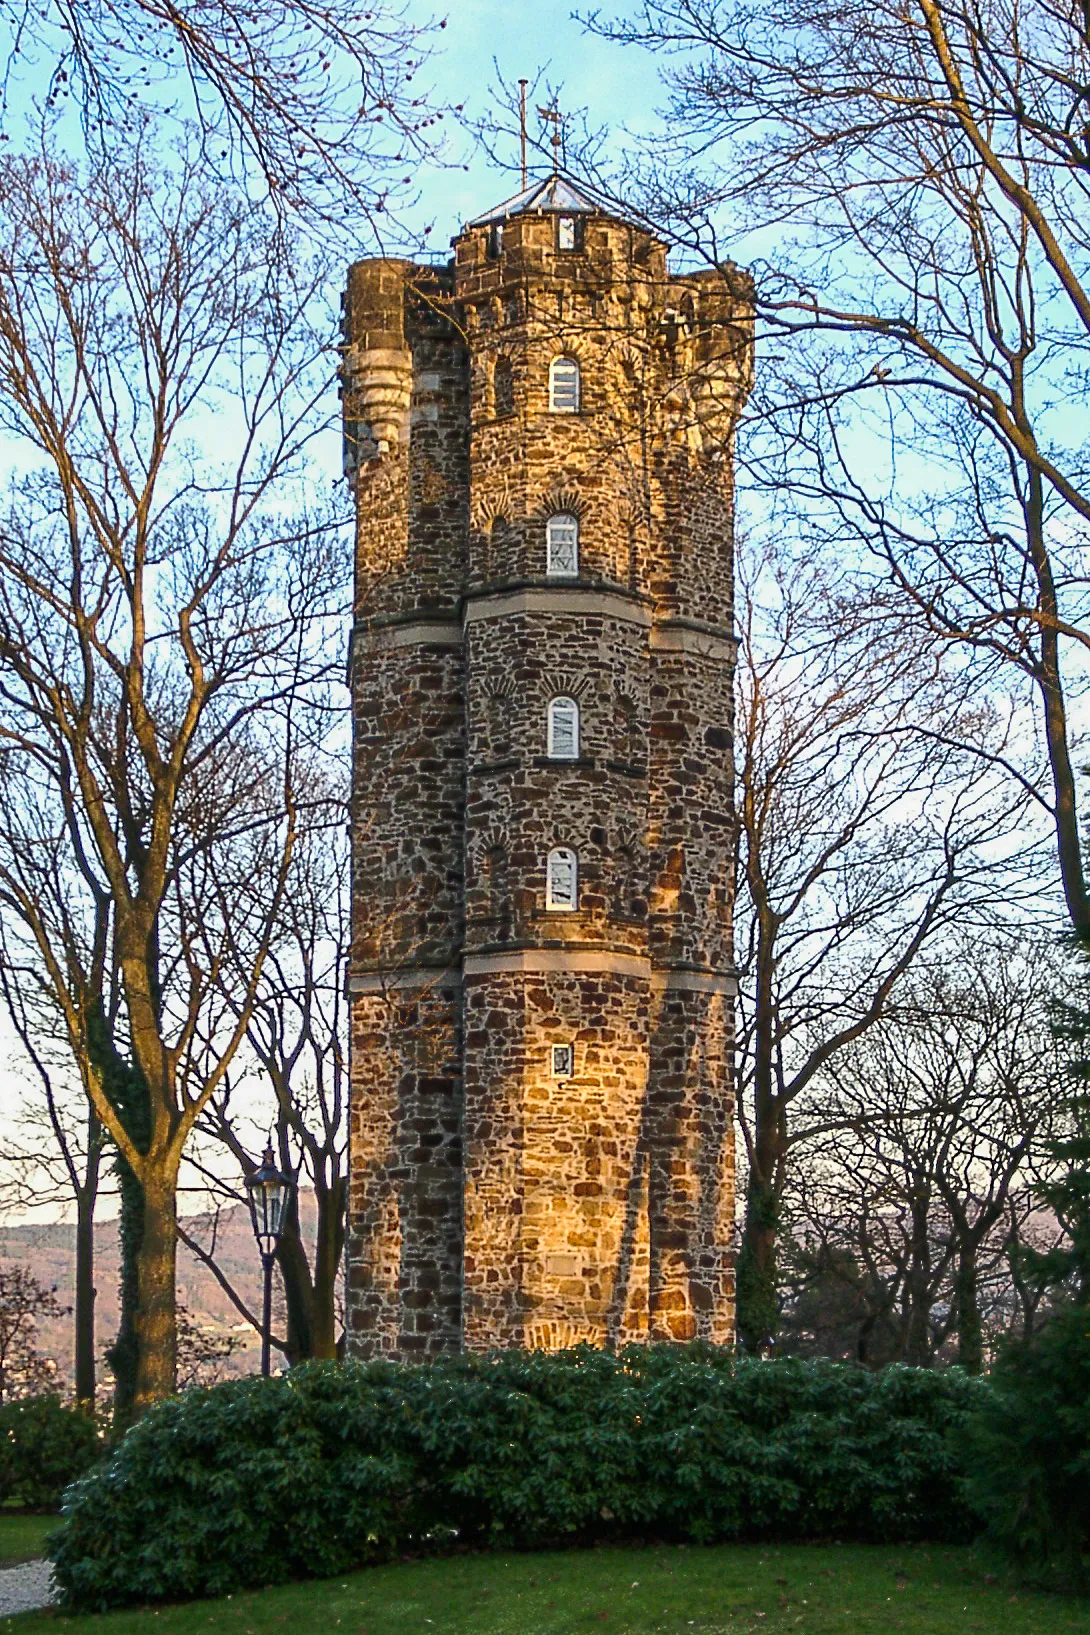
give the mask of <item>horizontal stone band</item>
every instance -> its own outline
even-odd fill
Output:
[[[436,645],[461,647],[463,643],[463,630],[460,620],[455,617],[441,620],[431,619],[384,625],[375,627],[359,626],[354,634],[355,643],[369,651],[378,652],[424,645]]]
[[[649,629],[653,618],[651,611],[642,603],[613,592],[572,587],[560,588],[530,586],[507,592],[499,592],[473,599],[466,604],[464,617],[467,624],[514,614],[595,614]]]
[[[568,973],[599,972],[640,977],[647,981],[651,974],[651,962],[647,957],[604,949],[524,949],[498,953],[465,955],[463,969],[466,976],[511,972],[542,973],[555,972]]]
[[[656,969],[652,974],[651,983],[653,990],[682,991],[722,994],[729,997],[735,997],[739,988],[735,974],[680,970]]]
[[[679,624],[668,623],[653,626],[650,633],[650,647],[653,652],[664,653],[676,653],[713,659],[728,663],[733,662],[737,643],[733,637],[725,636]]]
[[[427,987],[438,989],[462,984],[462,971],[457,968],[420,967],[416,969],[371,971],[349,975],[346,985],[349,994],[365,994],[388,993]]]
[[[684,654],[730,661],[734,657],[736,638],[699,622],[676,619],[656,623],[646,606],[608,591],[524,587],[467,602],[464,613],[464,624],[521,613],[591,614],[631,623],[650,631],[650,647],[655,652]],[[369,625],[363,621],[357,626],[354,639],[370,651],[383,651],[419,645],[462,645],[463,620],[454,614],[444,618],[430,617]]]
[[[465,956],[463,968],[466,976],[508,973],[545,974],[552,973],[633,975],[648,982],[651,990],[716,993],[731,997],[737,993],[737,978],[731,973],[654,968],[648,958],[609,950],[579,949],[522,949],[508,952]],[[365,972],[349,976],[347,987],[349,994],[391,993],[428,987],[436,989],[461,985],[464,971],[457,968],[425,968]]]

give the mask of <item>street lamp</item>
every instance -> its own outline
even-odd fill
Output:
[[[272,1269],[294,1181],[276,1169],[271,1141],[266,1148],[261,1166],[246,1179],[254,1231],[263,1263],[264,1280],[261,1375],[268,1378],[270,1371]]]

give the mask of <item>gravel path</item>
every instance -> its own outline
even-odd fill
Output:
[[[51,1581],[52,1564],[47,1560],[34,1560],[12,1568],[0,1569],[0,1616],[9,1615],[48,1606],[52,1600]]]

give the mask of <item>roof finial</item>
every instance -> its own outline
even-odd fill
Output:
[[[551,140],[553,151],[553,178],[557,177],[559,171],[562,142],[563,119],[558,106],[558,95],[554,95],[552,106],[547,108],[538,107],[537,111],[542,120],[552,125],[553,129]]]

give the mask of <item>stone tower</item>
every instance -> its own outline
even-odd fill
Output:
[[[352,1354],[422,1357],[444,1350],[733,1335],[732,954],[732,430],[749,383],[753,310],[746,278],[732,268],[671,276],[663,243],[568,181],[552,177],[466,226],[446,268],[375,259],[351,267],[345,304],[344,389],[346,466],[358,497],[355,618],[351,654],[354,731],[351,1179],[348,1231],[348,1340]]]

